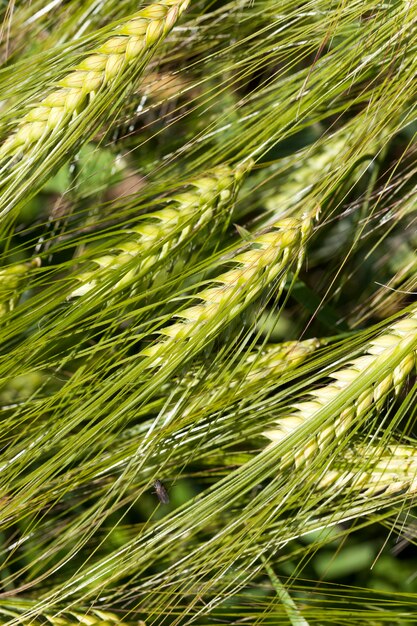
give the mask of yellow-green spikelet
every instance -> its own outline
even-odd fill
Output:
[[[379,494],[389,495],[401,492],[406,492],[410,495],[417,493],[417,450],[416,446],[393,443],[381,449],[381,445],[367,444],[358,445],[344,453],[344,458],[342,462],[336,462],[334,467],[327,471],[325,476],[320,482],[317,488],[339,493],[341,489],[348,489],[354,491],[360,491],[365,498]]]
[[[58,82],[60,88],[52,92],[37,104],[21,121],[16,132],[9,137],[0,149],[0,156],[19,152],[30,145],[50,135],[58,130],[74,116],[80,113],[99,90],[111,87],[123,72],[126,67],[148,56],[161,39],[169,33],[179,17],[189,4],[189,0],[161,0],[146,7],[124,23],[115,28],[113,36],[91,53]]]
[[[234,377],[231,382],[233,386],[238,384],[244,371],[250,368],[247,374],[245,382],[250,385],[271,376],[274,378],[284,373],[290,369],[295,368],[308,358],[320,345],[320,341],[315,338],[302,341],[290,341],[277,344],[268,344],[262,350],[252,352],[242,363],[236,371]]]
[[[149,367],[162,366],[169,357],[170,349],[193,340],[200,348],[223,327],[250,304],[274,279],[280,277],[280,288],[282,289],[293,260],[296,258],[299,266],[303,255],[304,244],[312,229],[313,220],[309,215],[301,219],[289,218],[276,222],[271,230],[258,236],[253,240],[250,249],[234,257],[231,262],[235,263],[236,267],[216,277],[212,282],[216,284],[199,292],[196,297],[201,303],[187,308],[175,315],[181,321],[158,330],[158,334],[167,338],[143,350],[142,355],[149,357]]]
[[[182,379],[178,381],[178,388],[180,392],[185,385],[188,389],[201,385],[197,394],[190,394],[188,403],[180,406],[182,420],[187,413],[192,415],[197,412],[201,415],[202,411],[206,414],[224,409],[243,399],[249,398],[254,393],[269,394],[272,387],[279,385],[287,373],[301,365],[320,345],[320,341],[314,338],[301,341],[291,341],[278,344],[270,344],[261,349],[253,351],[241,359],[231,372],[227,370],[227,364],[220,363],[218,367],[207,376],[202,373],[197,374],[192,370]]]
[[[169,256],[178,247],[192,238],[196,232],[208,224],[214,225],[231,209],[245,174],[252,165],[252,161],[245,161],[233,169],[226,165],[219,166],[189,183],[187,189],[164,200],[169,206],[157,211],[146,215],[138,225],[129,229],[130,236],[114,246],[109,253],[93,259],[94,269],[83,272],[74,277],[81,283],[67,298],[71,298],[83,295],[94,289],[111,274],[120,278],[110,287],[114,289],[128,283],[134,278],[138,279],[149,271],[151,275],[156,265]],[[135,261],[134,268],[131,261]]]
[[[292,461],[298,465],[326,446],[329,442],[342,436],[355,420],[363,416],[373,407],[380,410],[388,393],[398,394],[409,374],[416,367],[417,345],[417,308],[409,316],[395,323],[385,332],[371,341],[364,355],[357,358],[344,368],[330,374],[333,382],[311,392],[309,400],[294,404],[294,412],[277,420],[276,428],[264,432],[265,436],[271,440],[270,446],[277,445],[314,417],[343,391],[365,374],[368,369],[379,365],[382,372],[398,347],[410,343],[414,346],[399,363],[359,395],[335,417],[334,421],[319,432],[293,454],[283,459],[283,464]]]

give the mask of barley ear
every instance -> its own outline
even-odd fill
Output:
[[[255,238],[247,251],[236,255],[230,261],[235,267],[213,279],[213,285],[199,292],[195,297],[199,303],[187,308],[175,315],[180,321],[156,331],[165,338],[142,350],[141,355],[149,357],[148,367],[159,367],[167,364],[176,352],[179,358],[186,343],[189,356],[195,350],[200,349],[220,331],[228,323],[244,310],[267,287],[274,281],[279,278],[278,288],[280,292],[284,287],[288,273],[295,258],[300,265],[303,257],[303,248],[306,240],[312,229],[313,221],[310,216],[305,216],[301,219],[287,218],[275,223],[273,228]]]
[[[112,37],[94,50],[57,83],[60,88],[53,91],[32,107],[19,124],[17,129],[6,141],[0,149],[0,158],[21,152],[40,140],[44,140],[55,133],[84,111],[94,99],[95,93],[111,89],[120,78],[128,66],[148,59],[154,48],[171,30],[179,17],[188,5],[189,0],[161,0],[143,9],[123,24],[114,29]]]
[[[189,182],[184,190],[163,200],[166,205],[163,209],[147,214],[139,223],[128,230],[129,237],[124,238],[106,254],[91,260],[92,269],[80,273],[74,277],[80,284],[68,297],[68,299],[81,296],[94,290],[109,279],[110,289],[115,289],[148,275],[154,279],[162,261],[168,259],[181,247],[191,241],[201,229],[209,225],[212,230],[218,222],[230,214],[244,176],[253,165],[253,161],[246,161],[237,165],[234,169],[226,165],[222,165]],[[117,281],[111,281],[112,276]]]
[[[277,344],[268,344],[263,348],[250,353],[247,357],[242,359],[239,363],[229,383],[228,388],[234,388],[239,386],[242,395],[246,395],[253,386],[262,382],[265,384],[278,382],[280,378],[288,372],[304,362],[321,345],[318,339],[315,338],[302,341],[290,341]]]
[[[184,378],[178,380],[178,389],[181,395],[186,387],[189,390],[203,382],[204,386],[195,394],[190,394],[185,405],[180,407],[182,418],[186,415],[201,414],[210,414],[226,408],[243,399],[251,397],[254,392],[268,394],[273,386],[277,386],[286,374],[301,364],[321,345],[317,339],[309,339],[304,341],[291,341],[279,344],[271,344],[259,350],[255,350],[241,359],[230,375],[222,363],[209,376],[205,373],[204,378],[191,369]]]
[[[333,382],[311,392],[308,400],[294,405],[294,412],[277,420],[277,427],[267,431],[263,434],[272,441],[269,447],[279,444],[312,419],[317,417],[325,408],[343,392],[348,391],[350,386],[358,383],[369,371],[376,372],[372,384],[358,395],[352,394],[352,401],[339,414],[300,449],[282,459],[284,465],[293,462],[300,464],[319,451],[325,448],[330,442],[339,438],[348,430],[352,423],[361,419],[372,409],[380,409],[389,393],[398,394],[416,364],[417,346],[417,308],[409,316],[395,323],[384,333],[370,342],[365,354],[352,361],[348,366],[329,375]],[[399,359],[395,357],[398,351],[407,347],[406,353]],[[393,368],[388,366],[394,362]]]
[[[332,468],[319,483],[318,488],[338,492],[341,488],[359,492],[365,497],[405,493],[410,496],[417,492],[417,448],[411,445],[404,445],[393,443],[381,450],[381,446],[373,444],[356,446],[345,453],[343,461],[336,462],[336,467]],[[356,472],[355,465],[360,458],[360,469]]]

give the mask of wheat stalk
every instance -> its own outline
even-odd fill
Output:
[[[83,295],[93,290],[110,276],[123,276],[111,285],[112,289],[128,284],[133,278],[137,279],[151,271],[153,279],[159,263],[171,255],[181,245],[190,241],[198,231],[208,224],[212,226],[232,208],[244,176],[253,163],[252,161],[245,161],[233,169],[225,165],[215,168],[203,176],[189,182],[187,189],[166,199],[168,206],[158,211],[150,213],[136,226],[129,229],[130,236],[114,246],[109,253],[93,259],[93,269],[79,274],[74,278],[82,284],[67,297],[71,298]],[[132,262],[136,263],[132,269]]]
[[[12,310],[13,310],[21,294],[21,288],[29,273],[34,268],[40,266],[40,259],[37,257],[30,261],[25,263],[16,263],[0,270],[0,318]]]
[[[377,410],[381,408],[390,392],[398,394],[411,371],[415,368],[417,351],[417,308],[407,317],[395,323],[384,333],[370,342],[365,354],[355,359],[346,367],[330,374],[333,382],[312,392],[309,400],[294,405],[295,411],[277,420],[277,427],[263,434],[273,442],[268,447],[277,445],[311,420],[340,394],[356,383],[371,370],[377,372],[374,383],[360,393],[335,417],[333,421],[311,439],[290,458],[298,465],[326,446],[329,442],[342,436],[355,420],[361,420],[373,407]],[[387,367],[392,361],[397,351],[410,346],[407,352],[394,367]],[[284,464],[291,459],[285,457]]]
[[[344,453],[344,461],[335,468],[327,471],[325,476],[318,485],[319,489],[329,489],[334,493],[346,488],[353,490],[358,490],[366,497],[382,494],[386,495],[404,492],[410,495],[417,491],[417,449],[411,445],[402,445],[394,443],[381,450],[381,445],[370,444],[366,445],[358,445]],[[360,468],[357,472],[351,468],[357,466],[360,458]]]
[[[21,152],[33,144],[48,137],[59,130],[72,119],[80,114],[93,100],[96,94],[112,87],[128,66],[148,57],[155,47],[172,29],[178,18],[187,7],[190,0],[161,0],[158,2],[147,6],[123,24],[114,29],[112,37],[93,51],[58,82],[60,88],[50,93],[30,110],[20,123],[16,132],[7,139],[0,150],[0,158]]]
[[[182,352],[185,343],[189,354],[190,341],[195,341],[201,347],[208,341],[223,327],[240,313],[276,278],[280,277],[278,291],[283,290],[292,261],[296,259],[298,264],[297,271],[301,265],[305,241],[311,232],[313,221],[310,215],[306,215],[302,219],[288,218],[275,223],[271,229],[255,238],[247,251],[236,255],[230,260],[236,267],[214,278],[212,282],[216,285],[202,290],[196,296],[200,303],[185,309],[173,316],[182,320],[158,330],[158,334],[167,338],[143,350],[141,354],[149,357],[149,367],[161,366],[167,363],[171,347]]]

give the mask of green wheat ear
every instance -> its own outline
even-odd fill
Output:
[[[9,137],[0,149],[0,158],[18,154],[33,144],[52,135],[61,129],[73,119],[83,113],[99,91],[108,90],[119,80],[128,66],[135,62],[146,59],[156,46],[171,30],[179,17],[189,4],[189,0],[162,0],[147,6],[123,24],[114,29],[113,36],[93,51],[58,82],[60,88],[52,92],[32,108],[19,124],[16,132]]]
[[[417,307],[409,316],[392,325],[386,332],[370,342],[366,354],[355,359],[348,366],[329,375],[333,382],[312,392],[309,400],[295,404],[293,412],[279,419],[275,428],[263,434],[272,441],[269,447],[279,444],[307,422],[312,419],[339,395],[343,391],[366,375],[369,370],[381,372],[370,386],[352,400],[334,419],[331,423],[313,437],[297,452],[284,458],[282,462],[285,464],[293,461],[297,464],[301,464],[318,451],[324,448],[333,440],[341,437],[353,423],[366,415],[372,408],[380,409],[389,393],[398,394],[410,373],[416,367],[417,345]],[[387,367],[395,358],[395,353],[405,347],[409,347],[408,353],[393,367]]]
[[[30,271],[34,268],[39,267],[41,263],[40,259],[37,257],[30,261],[25,263],[16,263],[0,270],[0,318],[12,310],[15,306],[20,296],[22,286],[27,278]]]
[[[207,225],[213,230],[218,222],[230,213],[244,177],[253,165],[253,160],[247,160],[233,168],[223,164],[188,183],[184,191],[164,199],[165,208],[145,215],[137,225],[127,230],[130,236],[123,239],[106,254],[91,260],[92,269],[81,273],[74,277],[80,284],[67,298],[74,298],[90,292],[114,276],[117,281],[109,283],[111,290],[123,286],[148,274],[155,276],[159,264],[170,257]]]
[[[297,260],[297,272],[302,262],[305,243],[313,228],[313,218],[307,214],[301,219],[289,218],[276,222],[269,231],[260,235],[253,240],[248,250],[228,260],[236,267],[212,279],[213,286],[200,291],[195,297],[200,303],[185,309],[174,315],[180,321],[157,331],[164,339],[143,350],[141,354],[150,358],[147,367],[160,367],[166,365],[173,358],[172,351],[180,356],[186,345],[189,355],[194,351],[190,348],[195,342],[195,349],[200,349],[228,323],[238,315],[266,289],[274,280],[279,278],[278,293],[283,289],[294,260]]]

